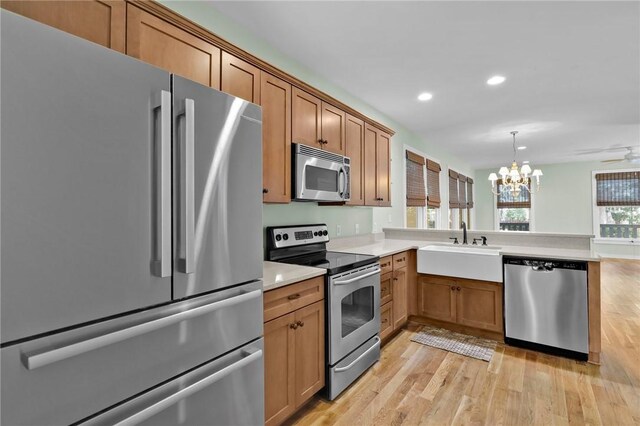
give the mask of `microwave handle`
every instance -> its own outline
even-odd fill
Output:
[[[343,198],[346,186],[346,174],[343,166],[339,171],[339,176],[338,189],[340,197]]]

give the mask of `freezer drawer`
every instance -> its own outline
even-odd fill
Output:
[[[256,282],[86,327],[3,348],[1,352],[1,424],[13,425],[24,424],[67,424],[84,418],[201,364],[241,346],[262,336],[262,282]]]
[[[264,424],[264,399],[263,395],[264,379],[263,339],[259,339],[235,351],[201,366],[162,385],[136,397],[80,424],[94,425],[130,424],[156,426],[167,425],[204,425],[213,426],[244,425],[248,426]]]

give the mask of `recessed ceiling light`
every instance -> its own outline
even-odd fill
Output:
[[[431,93],[425,92],[418,95],[418,100],[421,101],[427,101],[431,99],[433,97]]]
[[[506,78],[502,76],[496,75],[487,80],[487,84],[492,85],[498,85],[502,83],[506,80]]]
[[[528,148],[525,146],[520,146],[516,148],[519,150],[525,150]]]
[[[531,162],[529,160],[525,160],[524,162],[523,160],[523,164],[528,164]]]

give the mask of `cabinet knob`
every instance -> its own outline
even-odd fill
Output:
[[[383,322],[383,324],[387,322],[387,319],[383,319],[381,322],[382,324]]]
[[[394,281],[398,281],[398,278],[396,277],[393,278]]]
[[[262,194],[266,194],[270,191],[266,188],[263,188],[262,192],[264,193]]]
[[[299,327],[303,327],[304,326],[304,322],[302,321],[297,321],[297,323],[296,323]]]
[[[290,328],[295,330],[296,329],[298,328],[298,324],[297,323],[293,323],[289,325]]]
[[[456,287],[456,290],[459,291],[462,289],[460,287]]]
[[[456,289],[455,285],[454,287],[453,285],[451,288],[451,291],[455,291]]]
[[[299,298],[302,296],[298,293],[294,294],[288,296],[288,300],[294,300]]]

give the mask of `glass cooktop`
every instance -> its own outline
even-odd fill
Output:
[[[375,263],[379,260],[379,256],[352,253],[348,253],[328,251],[324,251],[283,259],[279,259],[280,262],[327,269],[328,275],[333,275],[364,266]]]

